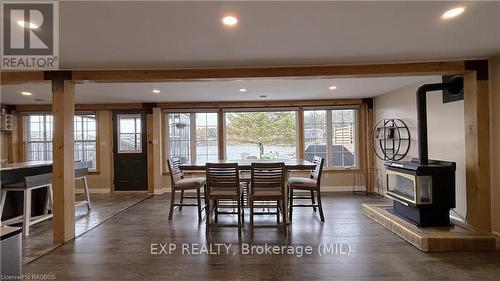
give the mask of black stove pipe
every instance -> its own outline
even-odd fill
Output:
[[[419,165],[428,165],[428,148],[427,125],[427,115],[426,96],[427,92],[442,90],[446,89],[452,94],[459,94],[463,88],[463,77],[459,76],[455,76],[448,81],[442,83],[426,84],[418,88],[416,95],[417,109],[417,125],[418,143]]]

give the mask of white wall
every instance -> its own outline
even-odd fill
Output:
[[[455,211],[459,214],[451,214],[458,217],[465,218],[466,214],[466,188],[465,165],[465,140],[464,117],[464,105],[463,101],[459,101],[445,104],[442,103],[442,96],[441,92],[430,92],[427,96],[428,127],[429,159],[453,161],[457,163],[456,178],[456,207]],[[410,150],[405,160],[409,160],[413,157],[418,157],[416,122],[416,91],[422,84],[418,84],[399,89],[379,96],[374,99],[375,121],[385,118],[400,118],[406,123],[410,130],[411,136]],[[385,171],[382,160],[377,159],[376,165],[378,169],[382,169],[382,179],[385,180]],[[436,83],[441,82],[441,78],[437,77],[426,82],[427,83]]]

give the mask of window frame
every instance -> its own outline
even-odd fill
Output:
[[[84,142],[82,143],[95,141],[95,145],[96,149],[95,151],[96,155],[95,159],[96,163],[96,167],[94,168],[89,168],[89,172],[95,173],[101,171],[99,170],[100,166],[99,135],[99,116],[98,112],[94,111],[77,111],[79,112],[75,112],[74,116],[83,115],[94,115],[95,119],[95,125],[96,135],[95,140],[78,140],[74,139],[74,148],[76,147],[75,144],[78,142]],[[74,128],[74,133],[76,130],[76,128]]]
[[[333,117],[332,110],[355,110],[354,123],[355,127],[354,146],[355,150],[354,157],[355,166],[348,166],[338,167],[328,166],[328,161],[323,169],[329,171],[345,171],[358,170],[361,168],[360,163],[360,129],[360,113],[361,109],[360,105],[348,105],[344,106],[311,106],[303,107],[302,113],[304,117],[305,111],[326,110],[327,142],[327,158],[325,161],[329,160],[328,156],[332,157],[334,156],[333,149]],[[303,124],[303,130],[302,134],[304,147],[302,149],[305,157],[305,124]]]
[[[143,153],[143,148],[142,139],[143,135],[142,124],[142,115],[139,113],[119,113],[121,114],[117,114],[116,120],[117,126],[117,133],[116,131],[117,137],[117,153],[120,154],[130,154]],[[134,134],[135,136],[135,143],[137,146],[137,135],[140,135],[139,139],[142,140],[140,144],[139,149],[131,150],[121,150],[119,143],[120,143],[120,138],[122,134],[121,132],[120,123],[120,117],[122,116],[126,116],[131,117],[140,119],[141,128],[139,133],[137,133],[136,122],[136,121],[134,123],[134,133],[123,133],[126,134]]]
[[[289,106],[285,107],[247,107],[223,108],[221,114],[222,114],[223,128],[223,133],[222,144],[224,151],[224,155],[227,159],[227,151],[226,138],[227,134],[226,125],[226,113],[230,113],[261,112],[281,112],[285,111],[287,112],[291,111],[295,112],[295,131],[296,129],[295,142],[296,158],[300,158],[301,152],[300,143],[301,133],[299,132],[300,124],[299,126],[300,118],[299,116],[301,111],[300,107],[294,106]]]
[[[26,133],[26,129],[25,117],[33,115],[48,115],[53,116],[52,111],[22,111],[19,115],[18,120],[19,128],[18,134],[21,140],[20,157],[23,161],[27,161],[27,145],[28,143]],[[99,142],[100,138],[99,133],[99,116],[98,111],[75,111],[75,116],[84,114],[85,115],[93,114],[95,116],[96,124],[96,168],[89,168],[89,173],[94,174],[100,174],[100,147]],[[53,145],[53,138],[52,140],[52,147]]]
[[[43,143],[47,146],[47,143],[52,143],[53,148],[53,138],[49,141],[46,140],[47,131],[46,128],[46,122],[45,118],[48,116],[52,116],[52,112],[46,112],[30,112],[24,113],[20,115],[22,127],[20,132],[22,137],[22,153],[23,151],[22,159],[25,161],[36,161],[34,160],[28,160],[28,150],[27,148],[29,143]],[[44,116],[44,123],[43,121],[44,127],[43,131],[44,137],[44,141],[29,141],[28,136],[29,128],[27,120],[30,116]],[[43,151],[44,157],[46,159],[48,155],[48,151]],[[52,161],[50,160],[39,160],[42,161]]]
[[[217,114],[217,126],[216,124],[217,136],[216,142],[217,144],[217,155],[219,160],[221,157],[221,152],[219,148],[219,144],[222,137],[219,134],[221,125],[219,121],[219,111],[216,109],[166,109],[162,111],[162,120],[161,129],[165,131],[162,135],[164,139],[163,143],[164,153],[163,151],[164,158],[163,163],[165,163],[164,173],[168,173],[168,169],[166,167],[166,160],[170,157],[169,150],[170,152],[169,135],[169,114],[181,113],[190,115],[190,153],[189,157],[191,163],[196,162],[197,156],[197,148],[196,137],[192,137],[196,135],[196,113],[213,113]]]

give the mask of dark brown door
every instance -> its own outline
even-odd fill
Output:
[[[114,143],[113,147],[114,159],[114,187],[116,191],[147,190],[147,155],[146,114],[144,111],[113,111],[113,135]]]

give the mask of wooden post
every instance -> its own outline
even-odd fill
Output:
[[[464,110],[465,124],[466,188],[467,210],[467,223],[479,230],[486,231],[491,231],[490,188],[490,158],[489,103],[489,91],[488,70],[486,66],[486,71],[483,69],[469,72],[464,75]]]
[[[74,133],[73,129],[74,125],[74,82],[62,78],[52,79],[52,89],[53,95],[52,110],[54,126],[53,137],[53,196],[54,196],[52,212],[53,212],[53,239],[54,243],[65,243],[75,237],[75,195],[74,172]]]
[[[373,125],[373,98],[365,98],[362,103],[360,107],[360,122],[357,123],[360,124],[360,136],[359,140],[361,141],[360,150],[360,160],[361,158],[360,168],[364,170],[366,174],[364,181],[366,188],[366,193],[371,193],[375,192],[374,188],[375,184],[372,177],[371,173],[373,172],[374,164],[374,157],[371,140],[371,132]]]
[[[358,168],[361,175],[359,179],[359,183],[361,186],[362,180],[365,187],[366,193],[370,192],[369,188],[368,177],[367,151],[368,136],[367,135],[367,107],[365,103],[362,103],[359,107],[358,114],[356,118],[357,124],[357,130],[355,134],[357,135],[357,142],[358,142],[356,150],[358,154],[357,163]],[[365,175],[363,178],[363,174]]]

